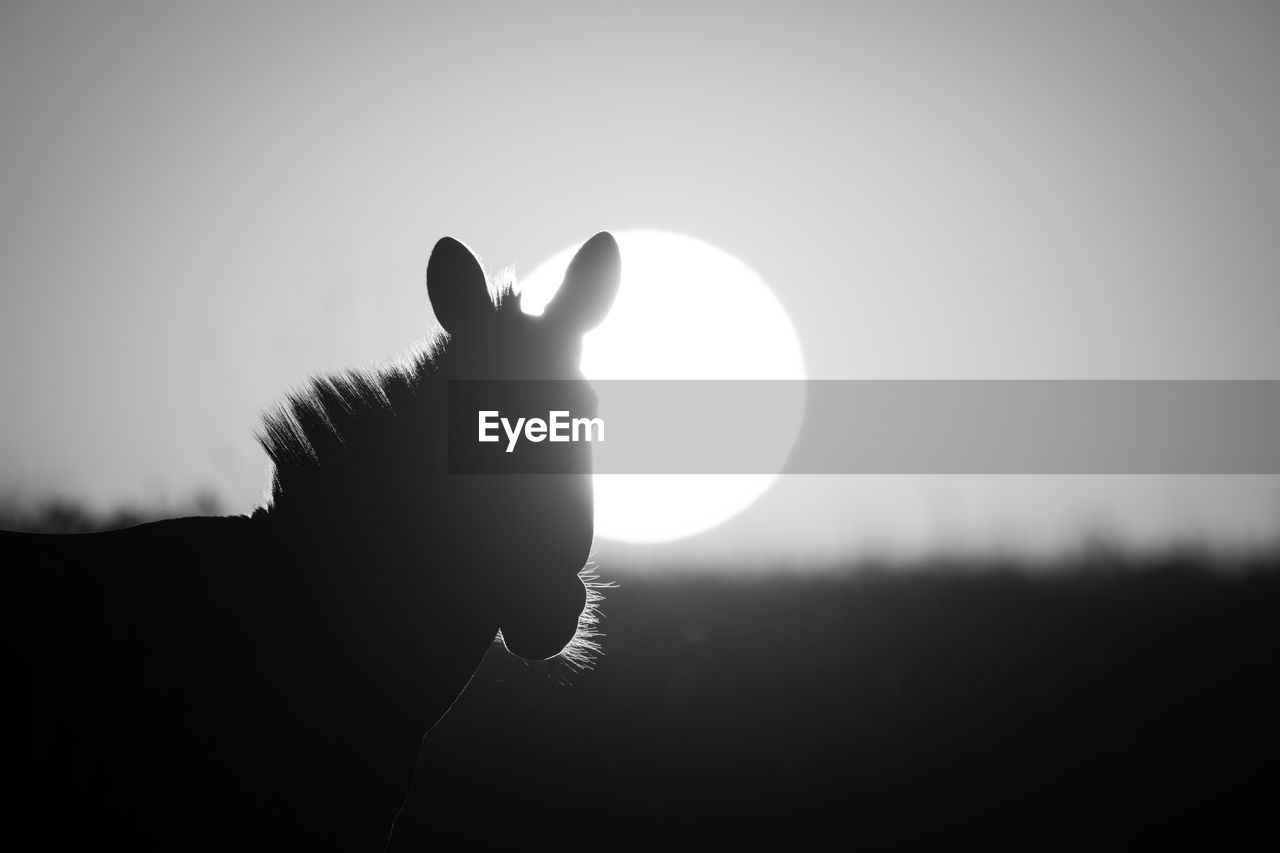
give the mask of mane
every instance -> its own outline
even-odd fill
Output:
[[[298,495],[337,493],[362,500],[369,496],[360,479],[366,462],[397,452],[408,434],[427,441],[432,439],[413,425],[425,426],[429,406],[441,404],[424,391],[428,384],[449,377],[453,368],[448,334],[438,327],[428,337],[391,362],[373,368],[312,377],[302,389],[288,394],[282,402],[264,414],[262,427],[256,438],[270,459],[270,489],[257,513],[269,514]],[[603,590],[616,587],[614,583],[600,580],[594,562],[589,561],[578,573],[587,591],[586,605],[579,618],[577,632],[557,658],[576,670],[589,670],[602,652],[599,627]],[[497,318],[510,318],[521,313],[513,270],[507,267],[489,280],[490,299]],[[494,641],[501,642],[500,631]]]
[[[329,480],[329,474],[349,469],[342,463],[386,438],[396,415],[412,415],[420,410],[418,395],[430,379],[448,377],[450,368],[449,336],[438,327],[429,337],[390,363],[366,370],[349,370],[336,375],[313,376],[301,390],[290,392],[282,402],[264,414],[262,430],[255,436],[271,461],[271,487],[262,507],[267,510],[284,501],[293,484],[306,489],[315,488],[317,480]],[[495,315],[505,318],[520,312],[513,271],[509,267],[490,279],[489,289]]]
[[[350,370],[341,374],[313,377],[303,390],[289,393],[284,402],[265,414],[257,439],[271,461],[270,492],[264,503],[267,510],[288,502],[296,489],[304,489],[346,465],[341,464],[370,443],[378,440],[398,411],[408,410],[421,384],[440,372],[439,360],[447,348],[447,337],[440,332],[423,347],[393,364],[372,370]]]

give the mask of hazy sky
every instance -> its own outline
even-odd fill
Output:
[[[251,508],[264,484],[265,458],[251,438],[262,409],[311,374],[386,358],[424,335],[431,321],[422,278],[431,244],[448,233],[479,249],[488,265],[525,269],[602,228],[653,228],[690,234],[735,254],[773,286],[797,327],[811,374],[831,378],[1280,378],[1280,5],[1264,2],[509,3],[76,3],[0,1],[0,492],[24,498],[59,493],[102,505],[177,502],[200,486],[217,492],[232,511]],[[732,527],[687,548],[752,543],[755,554],[1061,545],[1089,530],[1149,543],[1183,535],[1247,542],[1280,532],[1280,486],[1275,478],[812,478],[785,481]]]

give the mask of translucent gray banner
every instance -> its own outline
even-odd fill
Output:
[[[590,431],[594,472],[602,474],[1280,474],[1280,381],[594,381],[602,429]],[[487,449],[507,451],[511,434],[490,414]],[[512,452],[550,446],[529,442],[518,429]],[[563,423],[558,435],[572,439],[571,427]],[[477,433],[469,430],[462,440],[477,441]],[[461,438],[451,429],[451,448]]]

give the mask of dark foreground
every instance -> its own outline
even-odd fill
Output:
[[[992,842],[1023,848],[1144,848],[1166,840],[1210,842],[1221,848],[1275,846],[1280,761],[1280,555],[1237,563],[1224,575],[1193,556],[1133,562],[1103,551],[1034,579],[1017,566],[938,566],[821,580],[783,577],[761,580],[613,573],[622,586],[605,600],[606,653],[592,672],[574,672],[562,663],[528,664],[493,646],[464,696],[427,739],[417,782],[391,844],[398,851],[442,847],[442,839],[507,842],[510,850],[558,840],[606,848],[630,841],[655,845],[763,840],[798,846],[850,841],[868,847],[970,846]],[[8,527],[70,532],[143,520],[130,518],[95,524],[71,510]]]
[[[529,665],[493,650],[461,700],[428,739],[417,789],[400,822],[395,849],[416,849],[420,831],[459,830],[476,840],[579,839],[582,843],[785,840],[793,844],[850,840],[888,846],[996,841],[1028,847],[1137,847],[1172,838],[1236,842],[1279,834],[1271,818],[1277,799],[1280,650],[1280,572],[1275,559],[1257,560],[1243,576],[1211,575],[1192,557],[1133,564],[1103,555],[1043,581],[1005,572],[943,571],[837,580],[743,580],[624,577],[605,603],[606,654],[593,672],[570,674],[561,666]]]

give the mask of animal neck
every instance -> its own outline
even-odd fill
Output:
[[[475,571],[474,538],[461,535],[455,521],[460,503],[446,481],[446,380],[468,369],[444,336],[437,336],[419,351],[377,371],[318,378],[267,416],[260,439],[273,464],[270,500],[253,514],[273,564],[273,583],[281,585],[279,598],[301,624],[314,624],[314,631],[300,631],[335,643],[328,658],[361,657],[350,677],[367,682],[365,691],[392,691],[384,703],[412,710],[417,726],[436,719],[464,686],[500,627],[492,610],[496,580],[493,572]]]

